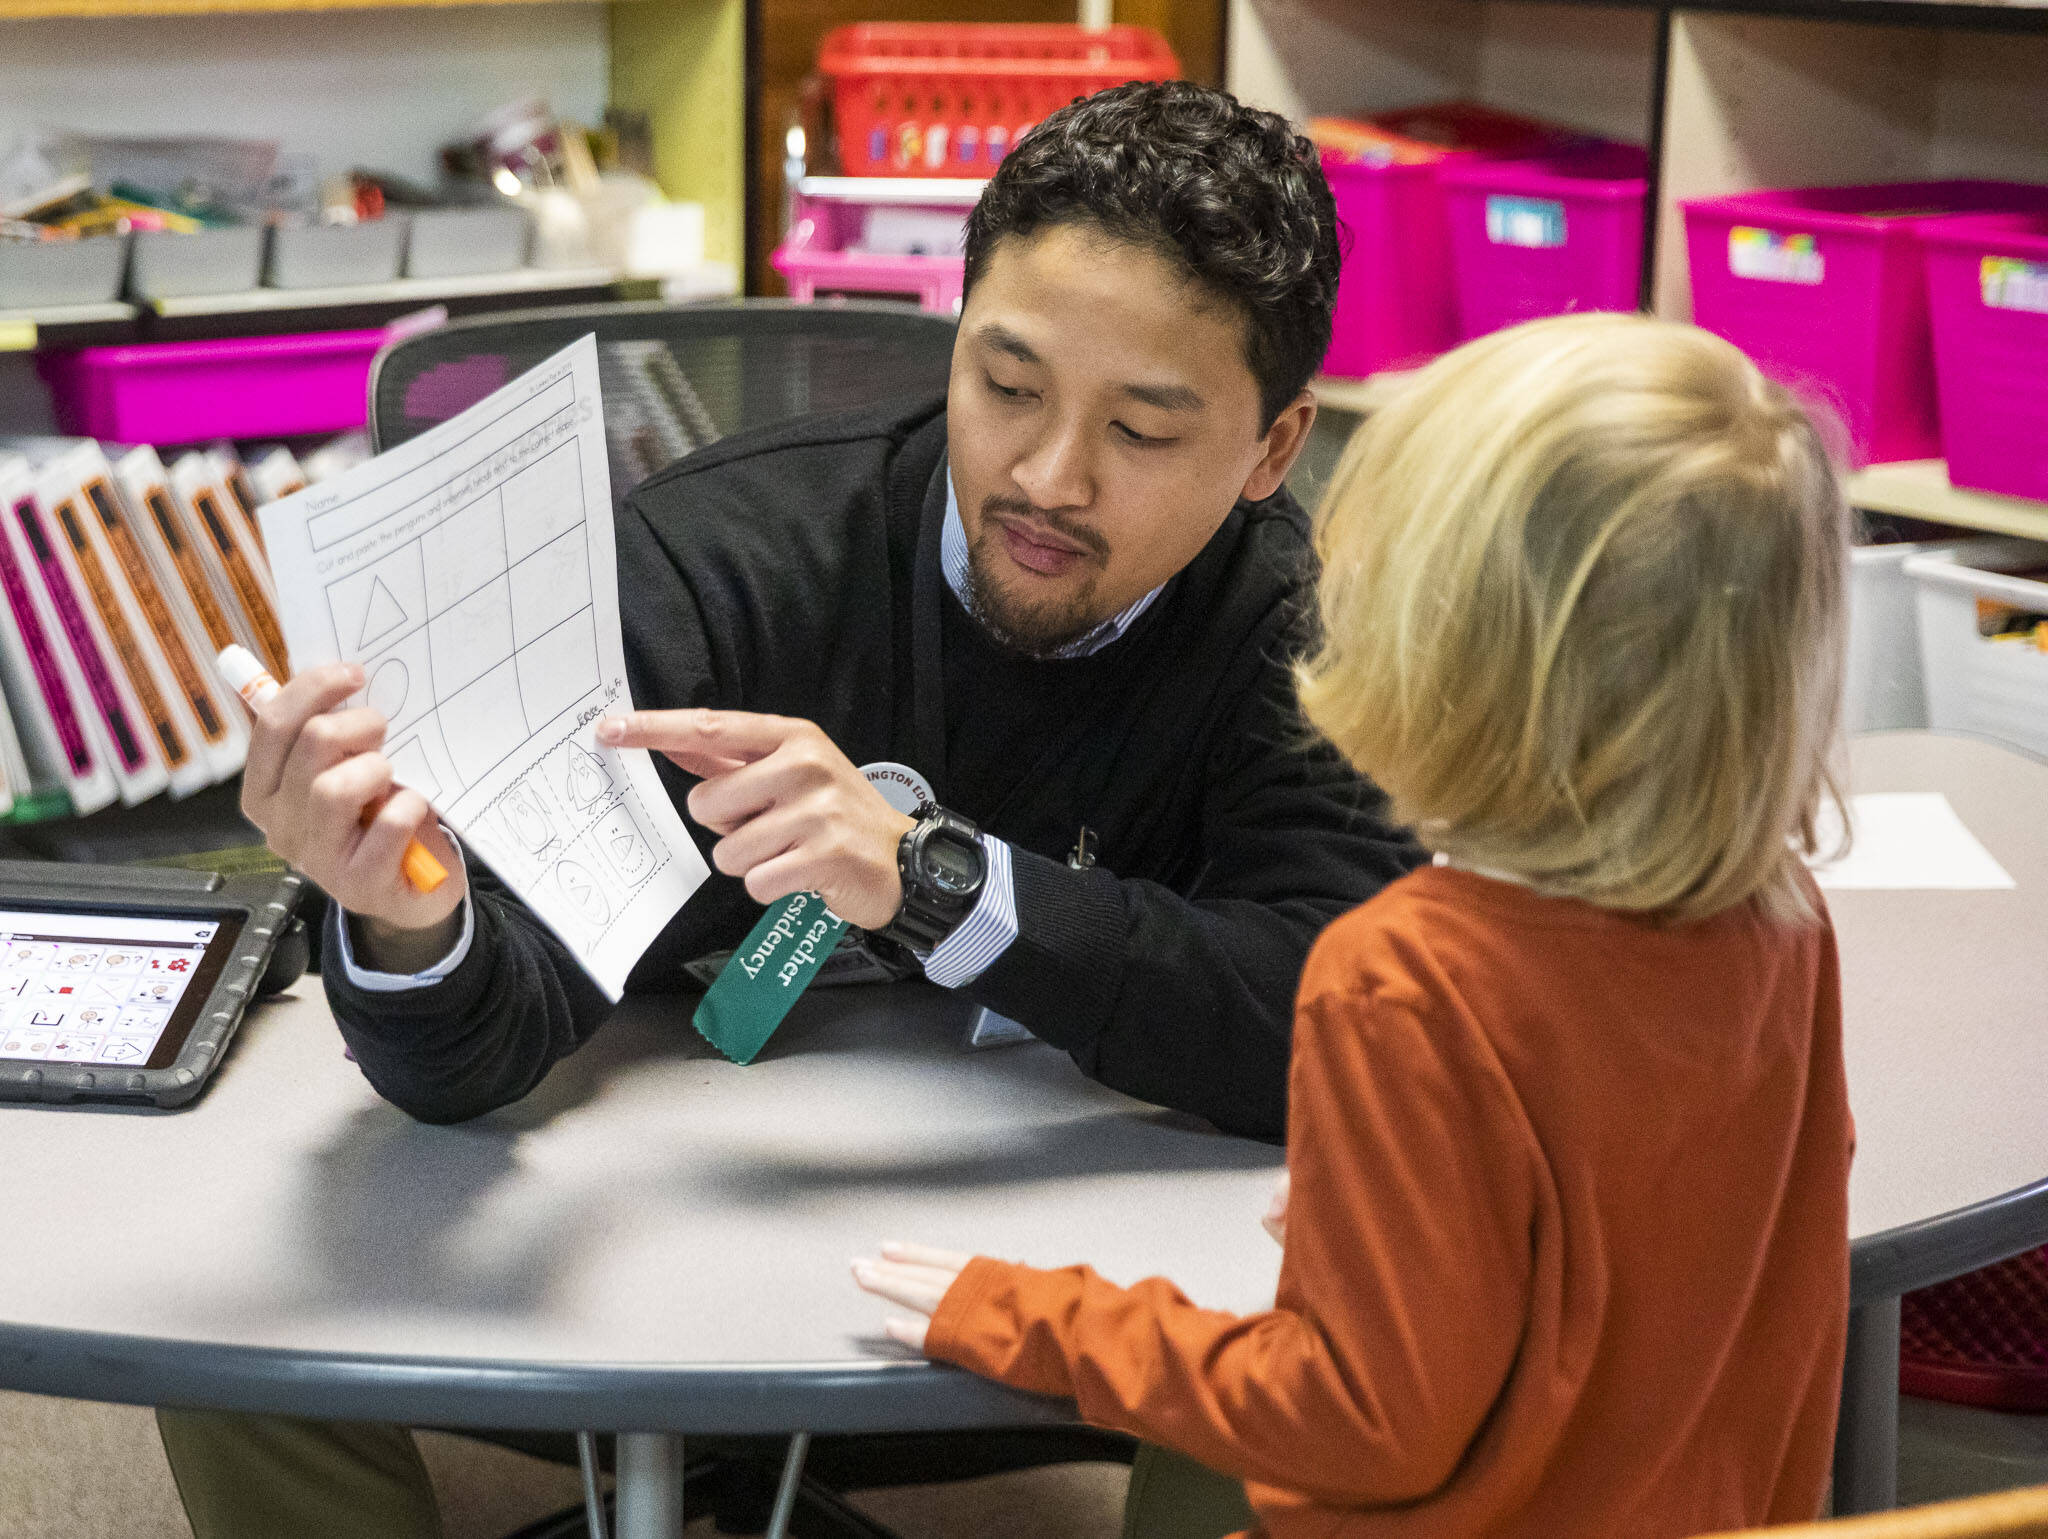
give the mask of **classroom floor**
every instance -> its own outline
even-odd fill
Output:
[[[11,1539],[190,1539],[148,1411],[0,1393],[0,1533]],[[1022,1472],[949,1486],[912,1488],[866,1494],[858,1504],[907,1539],[1116,1539],[1126,1471],[1118,1465],[1090,1464]],[[2023,1418],[1909,1399],[1901,1416],[1901,1499],[1928,1501],[2048,1481],[2048,1415]],[[443,1498],[447,1539],[495,1539],[580,1499],[575,1472],[452,1436],[428,1434],[421,1443]],[[693,1539],[712,1533],[707,1520],[691,1527]]]

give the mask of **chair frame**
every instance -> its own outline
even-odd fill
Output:
[[[731,317],[744,316],[743,326],[755,334],[789,333],[810,336],[873,336],[879,327],[952,336],[957,329],[954,319],[902,305],[868,301],[804,304],[782,299],[744,299],[709,303],[675,304],[663,301],[618,302],[542,308],[466,317],[389,342],[374,356],[368,380],[368,423],[373,451],[382,452],[394,444],[389,432],[398,425],[384,420],[383,393],[389,361],[415,342],[466,332],[501,331],[511,326],[556,333],[550,352],[593,332],[600,343],[658,341],[665,336],[713,335],[729,330]]]

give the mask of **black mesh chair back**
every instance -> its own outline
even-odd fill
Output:
[[[952,320],[904,307],[879,304],[800,305],[774,299],[710,305],[614,304],[544,309],[460,320],[397,342],[378,354],[370,379],[370,431],[377,449],[388,449],[455,415],[588,333],[597,337],[614,498],[621,499],[645,477],[687,453],[734,432],[805,414],[856,407],[900,396],[940,393],[947,383],[954,332]]]

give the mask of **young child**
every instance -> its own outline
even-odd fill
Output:
[[[1816,1515],[1828,1474],[1848,1304],[1847,1181],[1851,1150],[1832,930],[1799,856],[1812,851],[1838,721],[1848,514],[1819,437],[1797,405],[1730,346],[1689,327],[1603,314],[1546,320],[1480,340],[1435,362],[1358,433],[1319,513],[1324,641],[1299,678],[1305,711],[1440,856],[1331,926],[1313,951],[1297,996],[1288,1149],[1292,1194],[1276,1308],[1248,1318],[1199,1309],[1159,1278],[1125,1290],[1080,1266],[1056,1272],[899,1244],[854,1267],[861,1286],[931,1318],[892,1320],[891,1333],[930,1354],[1025,1389],[1077,1398],[1081,1412],[1241,1477],[1267,1533],[1288,1536],[1676,1536]]]

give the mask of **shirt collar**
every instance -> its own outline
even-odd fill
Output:
[[[941,562],[943,577],[954,596],[971,616],[974,610],[969,598],[969,547],[949,466],[945,471],[947,501],[941,539]],[[1138,598],[1133,604],[1080,637],[1048,655],[1051,659],[1066,660],[1090,656],[1120,639],[1163,591],[1164,583]]]

